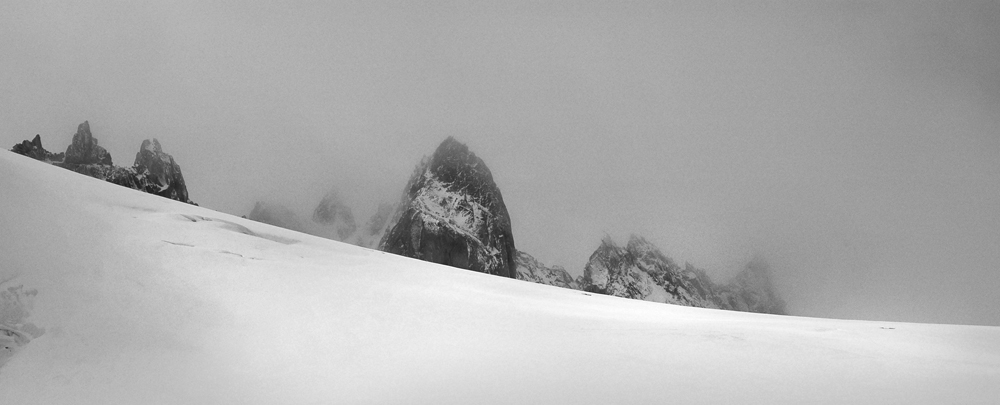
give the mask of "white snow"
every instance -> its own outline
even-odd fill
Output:
[[[1000,327],[874,322],[788,317],[684,307],[608,297],[439,266],[290,231],[127,189],[10,153],[0,154],[0,291],[17,291],[21,301],[0,300],[0,320],[7,329],[35,335],[29,342],[1,341],[17,348],[0,357],[0,404],[496,404],[519,403],[556,404],[668,403],[699,404],[890,404],[995,403],[1000,397]]]

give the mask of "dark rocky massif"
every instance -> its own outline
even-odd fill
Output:
[[[64,160],[65,154],[63,153],[54,154],[48,151],[43,148],[40,135],[36,134],[36,136],[30,141],[25,140],[20,143],[15,145],[11,150],[12,152],[27,156],[41,161],[52,162],[60,162]]]
[[[66,150],[64,164],[90,164],[111,165],[113,164],[111,155],[103,147],[98,144],[98,140],[94,138],[90,130],[89,123],[90,122],[86,121],[79,125],[77,131],[74,135],[71,143]]]
[[[11,151],[86,175],[123,186],[183,202],[194,204],[189,198],[180,168],[174,160],[172,156],[163,152],[158,140],[154,139],[143,141],[133,166],[129,167],[114,166],[110,153],[101,146],[91,132],[89,122],[85,122],[79,125],[65,153],[53,154],[42,147],[40,134],[31,141],[24,141],[14,146]]]
[[[604,238],[601,245],[591,256],[578,283],[582,290],[620,297],[698,307],[779,314],[784,314],[784,304],[773,291],[766,263],[757,258],[730,283],[720,286],[713,283],[704,271],[686,263],[683,269],[644,238],[633,235],[625,247],[620,247],[608,238]]]
[[[150,184],[160,188],[153,194],[184,202],[189,201],[186,185],[180,167],[175,161],[173,157],[163,151],[159,141],[154,137],[152,140],[147,139],[142,142],[139,152],[137,152],[133,166],[138,174],[143,177]]]
[[[486,164],[463,144],[450,137],[441,143],[431,158],[426,158],[417,167],[404,190],[404,194],[386,233],[380,243],[380,250],[428,261],[505,277],[516,277],[516,254],[509,216],[501,194]]]

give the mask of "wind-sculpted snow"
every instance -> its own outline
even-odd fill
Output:
[[[45,330],[36,326],[27,320],[31,314],[34,299],[38,292],[34,289],[25,289],[23,285],[10,286],[13,280],[0,281],[0,367],[18,351],[32,340],[44,334]]]
[[[0,275],[5,345],[17,345],[0,368],[0,403],[5,404],[582,404],[655,403],[716,404],[994,404],[1000,394],[1000,328],[802,318],[657,304],[517,281],[357,247],[256,222],[109,184],[11,153],[0,153]]]

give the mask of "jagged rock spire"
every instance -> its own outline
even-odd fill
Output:
[[[424,260],[506,277],[516,277],[515,247],[508,214],[501,193],[485,163],[464,145],[449,136],[438,147],[432,156],[423,160],[409,181],[390,227],[380,243],[381,250]]]

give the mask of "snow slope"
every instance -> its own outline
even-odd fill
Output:
[[[9,153],[0,153],[0,290],[18,298],[0,301],[0,324],[34,337],[28,342],[5,341],[15,349],[0,368],[0,404],[305,404],[424,403],[447,404],[535,403],[544,404],[672,403],[798,404],[803,403],[887,404],[994,403],[1000,398],[1000,328],[799,318],[684,307],[595,295],[422,262],[290,231],[131,190]]]

